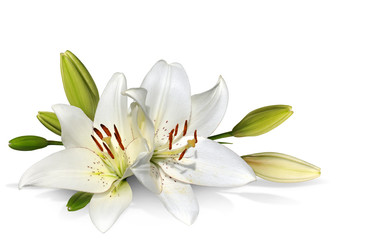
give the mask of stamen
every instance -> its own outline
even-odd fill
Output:
[[[112,159],[114,159],[114,156],[111,151],[105,143],[103,141],[103,145]]]
[[[96,128],[93,128],[94,131],[98,136],[101,140],[103,140],[103,136],[101,132]]]
[[[117,136],[115,137],[118,137],[121,142],[121,138],[117,128],[116,127],[115,123],[114,125],[114,132],[115,132]]]
[[[121,139],[119,135],[115,132],[114,135],[117,140],[117,142],[118,142],[121,149],[124,150],[124,147],[121,141]]]
[[[107,135],[107,136],[111,137],[112,136],[110,131],[109,130],[105,125],[101,124],[100,125],[103,130]]]
[[[101,152],[103,152],[103,149],[99,142],[97,140],[92,134],[91,136],[92,138],[98,147]]]
[[[172,148],[172,146],[173,136],[174,130],[173,128],[169,134],[169,150],[173,149]]]
[[[187,123],[188,123],[186,119],[184,127],[183,136],[185,136],[187,132]]]
[[[196,129],[194,133],[194,137],[196,144],[198,142],[197,135],[197,130]]]
[[[175,128],[175,131],[174,136],[176,136],[178,132],[178,128],[179,124],[177,124]]]
[[[186,152],[187,150],[186,148],[180,155],[178,160],[181,160]]]

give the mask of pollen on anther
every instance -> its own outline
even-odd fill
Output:
[[[91,136],[93,140],[96,144],[100,151],[103,152],[103,148],[102,147],[95,137],[92,135]]]
[[[187,150],[186,148],[180,155],[178,160],[181,160],[185,154]]]
[[[120,140],[121,142],[121,137],[115,124],[114,125],[114,132],[115,132],[117,136]]]
[[[187,125],[188,123],[186,119],[185,121],[183,133],[183,136],[185,136],[187,132]]]
[[[103,130],[107,135],[107,136],[111,137],[112,136],[110,131],[109,130],[105,125],[101,124],[100,125]]]
[[[111,151],[105,143],[103,141],[103,145],[108,153],[113,160],[114,158],[114,156]]]
[[[100,139],[103,139],[103,135],[102,134],[97,128],[93,128],[94,132],[97,134]]]
[[[114,135],[121,149],[124,150],[124,147],[122,143],[121,139],[117,133],[115,131]]]
[[[179,124],[177,124],[175,128],[174,136],[176,136],[178,132],[178,130]]]
[[[173,136],[174,130],[173,128],[169,134],[169,150],[173,149],[172,148]]]
[[[197,134],[197,130],[196,129],[194,133],[194,137],[196,144],[198,141]]]

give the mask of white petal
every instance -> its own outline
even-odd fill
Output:
[[[168,176],[160,169],[163,185],[163,189],[159,197],[162,202],[168,211],[174,216],[181,221],[190,226],[196,219],[198,215],[199,211],[199,206],[192,189],[190,185],[185,183],[180,182]]]
[[[169,175],[183,182],[206,186],[229,187],[241,186],[255,180],[256,177],[253,171],[246,162],[235,153],[226,147],[211,140],[199,138],[195,148],[187,150],[187,157],[177,160],[168,159],[159,162],[159,166]]]
[[[123,94],[128,96],[137,102],[143,110],[144,112],[148,112],[148,110],[146,107],[146,102],[147,90],[143,88],[131,88],[123,92],[125,93]]]
[[[115,73],[110,80],[107,85],[102,94],[99,102],[97,108],[94,121],[94,127],[101,129],[100,124],[104,125],[112,131],[113,131],[115,124],[122,139],[124,145],[131,141],[133,137],[130,132],[128,116],[128,108],[127,97],[123,95],[123,91],[127,89],[125,76],[121,73]]]
[[[63,145],[67,148],[82,147],[87,148],[92,150],[96,150],[97,148],[91,137],[92,133],[93,133],[92,122],[84,113],[80,108],[73,106],[61,104],[57,104],[52,107],[58,118],[61,126],[61,134]]]
[[[128,207],[131,202],[132,198],[132,191],[130,185],[125,181],[121,181],[117,187],[113,187],[108,191],[104,193],[94,194],[90,202],[89,210],[91,219],[95,226],[102,232],[106,232],[116,221],[124,210]]]
[[[38,162],[29,168],[24,174],[20,180],[19,184],[19,188],[29,185],[44,187],[60,188],[95,193],[103,192],[109,189],[112,183],[116,180],[116,176],[109,173],[109,171],[99,157],[93,152],[84,148],[69,148],[51,155]]]
[[[150,119],[154,122],[156,135],[155,140],[156,147],[165,144],[168,140],[168,135],[171,130],[175,128],[177,124],[184,127],[185,120],[190,120],[191,106],[191,98],[190,85],[185,71],[181,65],[177,63],[168,64],[164,61],[157,62],[146,76],[141,86],[147,90],[146,106],[149,107],[149,113]]]
[[[198,135],[203,137],[207,137],[211,135],[217,127],[223,118],[225,114],[228,102],[228,90],[225,82],[221,76],[220,76],[217,84],[211,89],[205,92],[198,94],[192,96],[192,111],[190,123],[188,129],[188,134],[193,134],[196,129],[198,134]]]
[[[131,110],[129,116],[130,116],[130,120],[132,131],[135,132],[135,136],[137,136],[145,139],[149,151],[153,151],[154,149],[154,126],[149,117],[148,116],[139,105],[139,104],[135,102],[131,104],[130,109]]]
[[[151,191],[158,194],[162,191],[161,178],[158,169],[154,164],[150,162],[150,158],[152,157],[152,152],[148,152],[150,153],[143,153],[139,154],[137,159],[135,163],[131,166],[131,170],[138,180],[147,188]]]

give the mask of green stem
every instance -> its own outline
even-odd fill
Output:
[[[222,133],[220,134],[208,137],[208,139],[215,140],[223,138],[230,137],[232,136],[232,132],[230,131],[228,132]]]
[[[62,145],[64,144],[60,141],[55,141],[49,140],[47,141],[48,145]]]

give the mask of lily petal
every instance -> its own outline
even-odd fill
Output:
[[[97,150],[97,147],[93,141],[91,137],[93,130],[92,126],[92,122],[85,114],[80,108],[73,106],[62,104],[57,104],[52,107],[57,116],[61,126],[61,136],[63,144],[66,148],[73,148],[80,147],[87,148],[93,150]]]
[[[152,152],[144,153],[144,152],[139,154],[135,163],[131,166],[131,170],[136,177],[146,188],[155,193],[159,194],[162,190],[161,178],[158,169],[154,164],[150,162],[150,158],[152,157]]]
[[[117,178],[115,175],[109,173],[109,171],[99,157],[93,152],[84,148],[70,148],[55,153],[38,162],[29,168],[24,174],[20,180],[19,185],[19,189],[27,185],[32,185],[42,187],[47,187],[67,189],[95,193],[103,192],[109,189],[111,185]]]
[[[222,119],[225,114],[228,102],[228,90],[225,82],[221,76],[220,76],[218,81],[216,85],[211,89],[205,92],[198,94],[192,96],[192,111],[190,123],[188,129],[188,134],[193,134],[194,131],[197,130],[198,134],[203,137],[207,137],[211,135],[215,130],[218,126]]]
[[[163,189],[159,197],[163,204],[170,213],[178,219],[188,225],[191,225],[196,219],[198,215],[199,211],[199,206],[192,189],[190,185],[185,183],[180,182],[168,176],[160,169],[163,185]]]
[[[148,112],[148,110],[146,107],[146,102],[147,90],[143,88],[131,88],[127,90],[123,93],[123,94],[128,96],[137,102],[143,110],[144,112]]]
[[[117,187],[112,187],[109,191],[103,192],[105,193],[94,194],[90,202],[90,206],[89,210],[91,219],[95,226],[102,232],[106,232],[116,221],[124,210],[128,207],[131,202],[132,198],[132,191],[130,185],[125,181],[121,181]]]
[[[121,73],[115,73],[110,80],[107,85],[103,92],[99,102],[97,108],[94,121],[94,126],[99,129],[101,124],[105,125],[108,129],[114,129],[115,124],[122,138],[123,144],[126,145],[133,137],[130,131],[129,125],[128,114],[128,108],[127,97],[122,95],[123,91],[127,89],[125,76]]]
[[[195,148],[192,148],[187,151],[186,157],[179,160],[174,160],[168,159],[158,161],[159,165],[167,174],[180,181],[199,185],[221,187],[232,187],[244,185],[257,179],[253,171],[249,165],[235,153],[226,147],[214,141],[203,138],[199,138]]]
[[[181,65],[177,63],[168,64],[162,60],[157,62],[146,76],[141,86],[147,90],[146,106],[149,107],[149,116],[155,127],[155,142],[156,146],[164,145],[168,140],[168,135],[171,130],[175,128],[178,123],[182,127],[185,121],[190,119],[191,107],[191,94],[189,81],[185,71]]]
[[[154,126],[147,114],[140,105],[136,102],[135,102],[131,104],[130,109],[130,113],[131,127],[136,134],[145,139],[148,147],[149,151],[153,151],[154,149]]]

